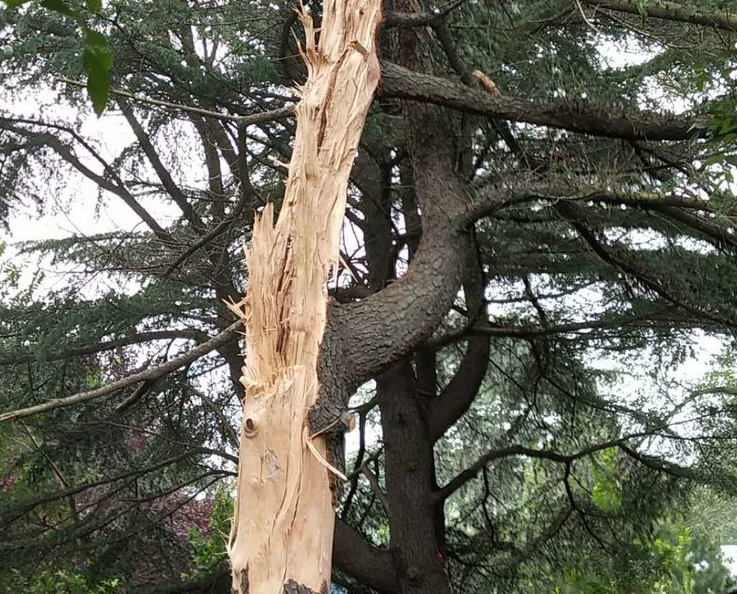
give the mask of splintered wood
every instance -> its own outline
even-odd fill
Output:
[[[246,330],[246,362],[241,380],[245,390],[235,513],[229,544],[234,589],[241,594],[280,594],[301,584],[317,592],[326,592],[330,583],[334,512],[324,437],[310,438],[307,413],[316,400],[318,388],[317,363],[327,317],[327,279],[337,267],[340,235],[345,207],[348,179],[367,113],[381,74],[374,39],[381,16],[381,0],[325,0],[318,46],[311,17],[302,10],[299,15],[306,34],[306,46],[300,50],[309,74],[296,110],[297,130],[283,205],[275,225],[272,205],[268,205],[255,223],[251,245],[245,249],[250,282],[246,299],[232,307],[242,316]]]

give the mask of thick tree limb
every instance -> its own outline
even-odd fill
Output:
[[[240,321],[230,325],[226,330],[204,343],[161,365],[126,377],[91,391],[78,393],[68,397],[50,400],[41,404],[0,414],[0,422],[10,421],[64,407],[70,406],[102,397],[140,382],[158,379],[178,369],[235,339],[241,326]]]
[[[340,519],[336,517],[335,531],[333,547],[334,561],[337,568],[379,592],[396,592],[397,578],[392,554],[387,550],[377,548],[370,543],[358,532]]]
[[[692,130],[692,126],[702,120],[695,118],[667,116],[653,112],[640,111],[627,115],[616,114],[608,107],[565,102],[541,104],[524,99],[507,96],[495,97],[485,91],[472,89],[445,78],[419,73],[385,61],[382,65],[382,78],[379,89],[379,96],[408,99],[440,105],[466,112],[488,117],[564,129],[598,136],[636,140],[686,140],[699,135],[700,131]],[[119,95],[163,107],[188,111],[209,117],[236,121],[240,127],[292,117],[295,109],[289,106],[247,116],[228,116],[185,106],[147,100],[119,90]],[[417,27],[423,14],[407,14],[413,18],[417,15]],[[592,4],[598,0],[587,0]]]
[[[485,375],[490,349],[489,335],[478,334],[471,339],[458,370],[451,381],[436,399],[432,400],[428,416],[428,432],[432,440],[438,440],[465,412],[478,393],[478,389]]]
[[[487,92],[471,89],[463,85],[441,77],[420,73],[385,61],[382,65],[382,80],[379,90],[379,96],[430,103],[482,116],[562,129],[597,136],[635,140],[686,140],[698,135],[699,131],[693,129],[694,124],[702,121],[694,117],[670,116],[644,111],[634,111],[627,114],[608,106],[597,106],[586,102],[563,101],[543,104],[525,99],[506,96],[495,97]]]
[[[407,150],[412,163],[414,192],[422,217],[422,237],[407,272],[402,278],[361,302],[333,306],[331,323],[326,340],[327,347],[339,349],[342,357],[328,357],[340,364],[339,368],[329,370],[321,376],[335,375],[351,390],[380,373],[427,338],[451,306],[461,284],[466,263],[465,256],[469,247],[469,234],[466,227],[458,223],[468,206],[468,196],[465,190],[465,181],[455,168],[457,155],[449,139],[453,137],[452,120],[445,111],[435,106],[409,103],[405,106],[407,125]]]
[[[694,24],[730,31],[737,31],[737,14],[726,10],[710,9],[702,9],[696,4],[688,5],[662,0],[651,0],[644,4],[622,0],[583,0],[584,3],[600,8],[672,21]]]
[[[438,396],[429,401],[427,414],[428,436],[433,442],[440,438],[465,412],[473,401],[486,374],[490,352],[490,336],[481,334],[472,334],[461,362],[454,376]],[[478,316],[485,321],[487,315],[484,294],[486,286],[474,243],[472,253],[468,253],[467,279],[463,286],[466,302],[471,320]]]
[[[345,378],[350,390],[379,373],[427,338],[451,305],[460,284],[460,275],[463,269],[463,242],[459,231],[439,230],[437,237],[424,236],[407,274],[381,291],[357,303],[336,304],[331,307],[331,319],[327,331],[326,341],[329,346],[335,340],[344,357],[335,361],[341,366],[328,372]]]

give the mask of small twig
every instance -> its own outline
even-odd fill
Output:
[[[224,431],[228,436],[233,446],[237,449],[239,446],[239,439],[234,429],[226,417],[222,409],[212,400],[203,394],[199,394],[200,399],[212,410],[217,417]]]
[[[173,272],[193,254],[212,240],[229,229],[232,224],[237,220],[246,205],[246,194],[244,193],[234,209],[231,215],[222,221],[188,248],[185,252],[180,255],[174,263],[170,265],[165,274],[166,277]]]
[[[179,104],[166,101],[149,98],[134,94],[120,89],[113,88],[109,91],[115,95],[126,97],[141,103],[192,113],[221,120],[234,122],[242,126],[266,122],[292,116],[294,113],[294,106],[288,106],[258,113],[246,116],[239,116],[231,114],[225,114],[193,106]],[[82,82],[60,77],[56,81],[72,86],[85,88],[86,84]]]
[[[382,490],[377,477],[368,467],[369,459],[361,466],[361,471],[366,477],[372,489],[387,513],[389,513],[390,508],[388,499],[383,490]]]
[[[583,19],[588,26],[597,33],[601,34],[601,32],[590,20],[587,16],[579,0],[575,0],[576,5]]]
[[[156,382],[154,380],[144,381],[144,382],[138,386],[128,398],[115,407],[114,412],[119,415],[124,412],[143,397],[153,386]]]

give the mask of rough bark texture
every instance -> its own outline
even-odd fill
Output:
[[[421,71],[416,67],[383,62],[380,96],[427,102],[468,113],[512,121],[563,129],[605,137],[652,141],[661,140],[684,140],[699,135],[692,127],[701,120],[693,117],[669,117],[646,111],[627,113],[613,109],[611,105],[599,105],[590,102],[565,100],[543,104],[516,97],[496,97],[485,91],[472,89],[441,76],[435,76]]]
[[[436,507],[433,496],[435,486],[433,452],[433,442],[428,433],[424,405],[424,395],[418,393],[416,376],[409,364],[400,364],[390,370],[377,380],[377,393],[382,412],[382,427],[386,453],[386,484],[389,506],[388,515],[391,528],[390,547],[398,565],[397,590],[405,594],[434,593],[443,594],[450,592],[450,586],[439,554],[443,537],[442,528],[436,521]]]
[[[690,5],[667,1],[650,1],[644,6],[625,0],[583,0],[587,4],[610,10],[638,15],[642,17],[652,17],[660,19],[713,27],[728,31],[737,31],[737,15],[727,10],[702,8],[697,5]]]
[[[307,418],[318,396],[317,364],[327,316],[327,279],[336,268],[348,179],[363,126],[380,74],[374,39],[382,11],[379,0],[335,0],[325,3],[320,44],[317,48],[311,16],[300,14],[307,40],[302,53],[309,73],[297,111],[298,126],[283,206],[275,226],[270,205],[255,223],[252,243],[246,254],[250,286],[241,312],[246,328],[247,363],[241,381],[246,389],[234,520],[229,545],[235,591],[253,594],[278,594],[282,592],[325,592],[330,582],[334,518],[333,499],[324,432],[316,435]]]

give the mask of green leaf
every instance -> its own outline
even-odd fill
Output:
[[[646,4],[647,4],[646,0],[635,0],[635,5],[640,16],[643,24],[647,18],[648,14]]]
[[[1,0],[10,8],[15,8],[25,4],[31,0]]]
[[[593,475],[595,482],[592,491],[592,498],[596,506],[605,511],[613,511],[621,508],[622,502],[622,494],[621,487],[616,479],[615,473],[617,452],[615,448],[609,448],[599,453],[595,461],[596,464],[593,469]]]
[[[90,29],[85,29],[85,51],[88,51],[94,55],[96,60],[108,71],[112,68],[113,62],[112,54],[107,40],[105,36],[98,32]]]
[[[87,88],[95,113],[99,116],[103,113],[109,97],[111,83],[110,76],[113,60],[107,39],[101,33],[85,28],[85,45],[83,55],[83,63],[85,72],[87,76]]]
[[[50,10],[57,13],[74,18],[78,18],[78,13],[72,9],[68,3],[63,0],[42,0],[41,5]]]
[[[100,12],[102,8],[102,0],[86,0],[86,4],[89,11],[94,12]]]
[[[100,116],[104,111],[109,96],[110,86],[110,82],[109,71],[87,50],[84,51],[84,59],[85,71],[87,75],[87,83],[86,87],[96,115]]]
[[[713,154],[706,158],[703,162],[704,167],[720,163],[724,161],[724,154],[720,152]]]

